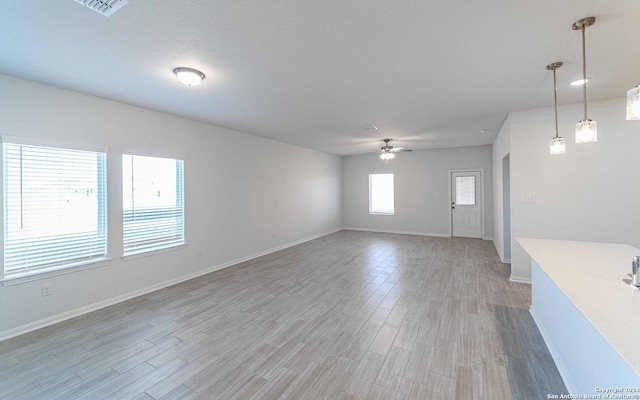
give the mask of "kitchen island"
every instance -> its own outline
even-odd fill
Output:
[[[526,238],[515,239],[531,257],[532,281],[532,303],[530,311],[551,353],[568,390],[571,395],[600,395],[604,398],[640,398],[640,291],[630,288],[632,256],[640,255],[640,250],[629,245]]]

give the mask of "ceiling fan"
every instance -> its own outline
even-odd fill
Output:
[[[389,163],[387,162],[395,157],[394,153],[401,152],[408,152],[413,150],[405,147],[397,147],[395,148],[388,143],[393,139],[387,139],[382,140],[385,144],[382,146],[380,151],[377,151],[363,154],[380,154],[380,158],[385,161],[386,165]]]

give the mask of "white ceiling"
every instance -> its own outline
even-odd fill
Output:
[[[566,63],[558,72],[558,94],[560,104],[580,102],[582,90],[567,84],[581,75],[581,34],[570,27],[579,18],[595,15],[597,24],[587,29],[587,53],[590,100],[622,97],[640,78],[640,0],[421,0],[253,0],[134,0],[110,17],[105,17],[70,0],[0,0],[0,72],[234,129],[338,155],[360,154],[380,147],[376,140],[386,137],[398,139],[392,145],[421,149],[491,144],[509,111],[553,105],[552,74],[544,68],[554,60]],[[208,76],[200,86],[189,88],[179,83],[171,71],[180,65],[202,70]],[[370,124],[381,128],[373,135],[361,129]]]

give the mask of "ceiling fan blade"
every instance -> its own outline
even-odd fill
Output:
[[[378,151],[374,151],[365,153],[361,153],[361,155],[377,154],[381,154],[382,153],[379,149]]]
[[[409,152],[413,150],[408,148],[402,147],[392,148],[391,152]]]

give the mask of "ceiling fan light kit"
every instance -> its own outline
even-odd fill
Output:
[[[387,165],[388,163],[388,161],[394,158],[395,158],[395,154],[394,154],[390,152],[383,152],[380,156],[381,159],[384,160]]]
[[[381,147],[382,154],[381,152],[380,157],[380,158],[385,161],[385,164],[388,164],[388,161],[394,158],[395,158],[395,156],[392,152],[393,148],[393,146],[389,145],[389,143],[391,139],[384,139],[385,145]]]
[[[364,153],[362,154],[379,154],[380,159],[384,160],[385,164],[388,164],[389,160],[394,159],[395,157],[395,153],[400,152],[409,152],[413,150],[403,147],[393,147],[388,143],[393,139],[383,139],[384,144],[379,151]]]

